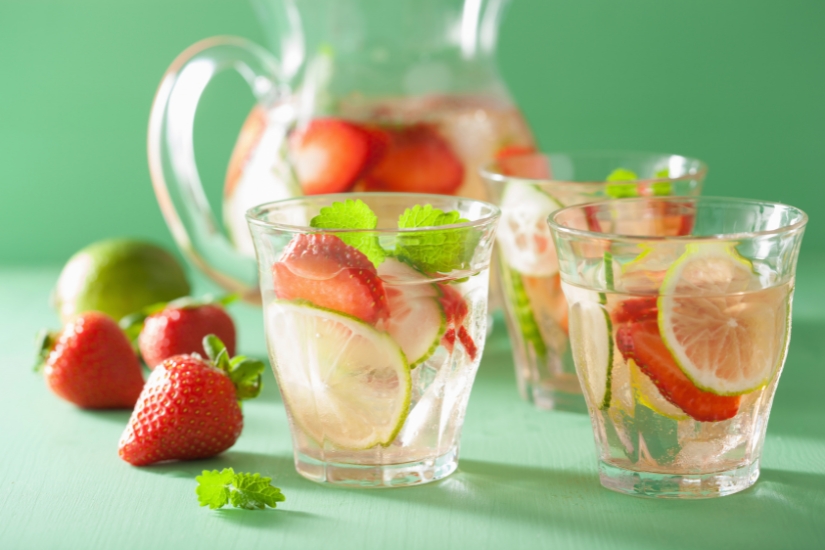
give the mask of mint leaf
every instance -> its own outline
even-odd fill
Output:
[[[651,185],[654,196],[666,196],[672,194],[672,187],[670,182],[656,182]],[[659,179],[670,178],[669,169],[666,167],[654,173],[654,178]]]
[[[436,231],[427,231],[403,233],[399,235],[396,247],[396,255],[406,259],[425,272],[430,273],[438,272],[444,273],[468,267],[479,239],[478,233],[473,228],[453,228]],[[464,223],[470,221],[460,217],[458,211],[444,212],[429,205],[417,205],[405,210],[398,220],[399,229],[425,228]]]
[[[236,474],[232,468],[227,468],[220,471],[203,471],[202,475],[196,478],[199,484],[196,490],[200,506],[208,506],[212,509],[217,509],[231,503],[234,507],[246,509],[263,509],[267,507],[275,508],[278,502],[283,502],[285,498],[279,489],[271,485],[271,478],[263,477],[259,474],[240,473]]]
[[[335,202],[330,206],[322,208],[318,214],[310,220],[310,227],[321,229],[340,229],[369,230],[377,228],[377,215],[360,199],[348,199],[343,202]],[[387,253],[379,246],[377,234],[369,233],[342,233],[336,235],[344,242],[364,253],[375,266],[381,265]]]
[[[606,187],[606,194],[613,198],[635,197],[639,195],[635,183],[617,183],[620,182],[635,182],[638,178],[637,174],[630,170],[622,168],[617,168],[612,171],[605,180],[609,183]]]
[[[212,509],[217,509],[223,507],[229,502],[230,494],[229,486],[231,485],[235,475],[233,469],[229,468],[219,472],[217,470],[209,471],[204,470],[201,476],[196,477],[196,480],[199,484],[196,489],[200,506],[208,506]]]
[[[271,485],[271,478],[267,477],[261,477],[260,474],[250,474],[240,473],[235,475],[234,483],[236,491],[232,492],[230,497],[232,505],[239,508],[250,509],[263,509],[268,506],[274,508],[277,506],[277,502],[283,502],[285,498],[279,489]]]

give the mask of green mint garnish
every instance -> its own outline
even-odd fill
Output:
[[[652,184],[652,191],[655,196],[667,196],[672,194],[672,187],[670,182],[657,182]],[[654,173],[654,178],[659,179],[664,179],[670,177],[669,169],[666,167]]]
[[[638,196],[637,188],[635,183],[620,183],[623,182],[635,182],[638,178],[637,174],[630,170],[622,168],[617,168],[612,171],[605,180],[609,183],[606,187],[606,194],[613,198],[619,198],[634,197]]]
[[[219,472],[215,470],[209,471],[204,470],[200,476],[196,477],[198,484],[196,491],[200,506],[208,506],[212,509],[217,509],[229,504],[237,508],[241,508],[250,510],[263,509],[267,507],[275,508],[278,502],[283,502],[285,498],[280,489],[271,485],[271,478],[263,477],[259,474],[240,473],[236,474],[232,468],[226,468]]]
[[[427,273],[439,272],[444,273],[468,267],[479,237],[477,233],[468,228],[453,228],[437,231],[415,232],[399,234],[396,252],[397,256],[406,258]],[[429,205],[417,205],[406,210],[399,218],[398,225],[400,229],[412,229],[465,223],[469,221],[460,217],[458,211],[444,212]]]
[[[335,202],[330,206],[322,208],[317,216],[313,217],[310,222],[311,227],[321,229],[338,229],[371,230],[377,228],[377,215],[360,199],[348,199],[343,202]],[[337,235],[342,241],[364,253],[371,262],[378,267],[383,261],[386,254],[379,244],[377,234],[363,233],[342,233]]]

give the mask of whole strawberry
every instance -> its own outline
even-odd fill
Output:
[[[141,392],[144,382],[140,363],[127,337],[115,321],[103,313],[93,311],[79,314],[68,323],[59,335],[45,335],[41,347],[41,357],[44,361],[43,372],[48,386],[57,395],[83,408],[93,409],[132,408]]]
[[[141,466],[168,460],[189,460],[214,456],[231,447],[240,435],[244,424],[239,400],[256,397],[260,391],[263,363],[240,356],[230,360],[223,343],[213,335],[208,335],[203,342],[210,359],[204,359],[197,354],[173,356],[163,361],[154,369],[145,385],[119,444],[119,456],[132,465]]]
[[[188,298],[177,300],[161,307],[160,311],[146,312],[130,317],[121,322],[122,327],[125,323],[130,326],[126,331],[133,334],[139,331],[137,341],[142,356],[148,367],[152,369],[167,358],[177,355],[196,353],[206,356],[202,343],[205,336],[214,333],[225,345],[229,354],[234,356],[236,345],[236,329],[233,321],[222,306],[234,298],[230,297],[218,302],[198,301]]]

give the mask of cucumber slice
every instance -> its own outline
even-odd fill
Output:
[[[447,318],[439,299],[441,294],[436,284],[430,283],[427,276],[405,263],[393,258],[387,258],[378,268],[378,274],[384,282],[384,286],[388,301],[389,317],[379,327],[387,332],[401,348],[408,360],[411,369],[425,362],[436,350],[446,330]]]
[[[570,317],[570,336],[572,352],[579,375],[583,378],[582,383],[588,395],[591,406],[603,410],[609,408],[611,396],[611,374],[613,366],[614,347],[612,333],[612,325],[609,314],[603,305],[595,300],[580,300],[571,304]]]
[[[497,238],[499,250],[510,267],[522,274],[536,277],[551,276],[559,271],[555,248],[547,221],[547,216],[563,206],[559,202],[535,185],[522,182],[510,182],[504,190],[501,201],[502,216],[498,227]]]

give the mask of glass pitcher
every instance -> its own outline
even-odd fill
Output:
[[[478,173],[479,167],[497,156],[532,149],[534,138],[500,78],[495,61],[497,34],[506,0],[252,0],[277,55],[240,37],[216,37],[194,44],[174,61],[162,80],[152,108],[148,140],[150,171],[158,201],[176,242],[196,266],[228,291],[237,292],[250,301],[259,301],[254,247],[244,219],[245,210],[261,203],[301,195],[357,191],[406,191],[450,194],[483,199],[487,194]],[[223,197],[223,224],[219,223],[207,202],[195,162],[192,133],[197,102],[212,76],[228,67],[237,70],[249,84],[257,101],[242,128],[228,166]]]

